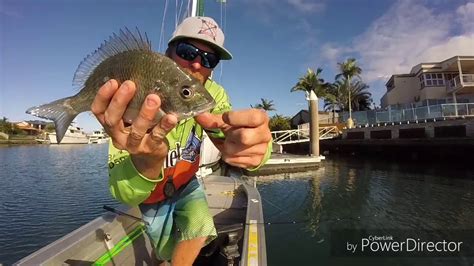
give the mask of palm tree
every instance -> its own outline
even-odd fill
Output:
[[[336,75],[335,79],[337,80],[344,76],[345,79],[347,84],[351,84],[351,78],[355,76],[359,77],[360,79],[360,74],[362,73],[362,69],[358,66],[355,58],[350,58],[345,61],[346,62],[340,63],[338,63],[339,67],[340,73]],[[349,111],[349,116],[348,125],[349,123],[352,127],[352,118],[351,97],[351,90],[348,90],[349,96],[348,95]]]
[[[251,105],[252,108],[262,109],[268,112],[269,111],[275,111],[273,100],[269,100],[262,98],[261,99],[261,103],[259,103],[253,106]]]
[[[373,102],[371,93],[367,91],[369,87],[368,85],[361,81],[357,80],[351,84],[350,94],[352,95],[351,104],[354,108],[354,110],[361,111],[369,110],[372,108],[370,108]]]
[[[301,77],[294,87],[292,87],[291,92],[298,91],[304,91],[307,97],[311,91],[315,91],[314,92],[317,96],[322,98],[331,97],[329,91],[330,84],[325,82],[319,75],[323,71],[319,67],[315,73],[312,69],[308,69],[306,76]]]
[[[309,106],[311,117],[310,130],[311,152],[312,156],[319,156],[319,127],[318,102],[317,97],[326,98],[331,97],[329,91],[330,84],[325,82],[320,76],[322,69],[319,67],[316,72],[309,68],[305,76],[301,77],[297,83],[291,88],[291,92],[298,91],[304,91],[309,101]],[[316,95],[315,99],[312,99],[312,95]]]
[[[353,80],[349,91],[346,80],[343,78],[334,82],[329,89],[333,97],[326,98],[324,108],[327,111],[332,111],[334,116],[334,112],[339,112],[349,110],[349,103],[350,103],[352,110],[361,111],[370,110],[370,107],[373,101],[371,93],[366,90],[370,87],[363,82],[359,80]],[[349,102],[348,96],[351,95],[351,101]]]

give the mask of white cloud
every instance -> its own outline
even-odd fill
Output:
[[[465,32],[472,33],[474,33],[474,2],[471,2],[459,7],[456,11],[458,18],[459,22],[462,26]]]
[[[422,62],[440,61],[456,55],[474,55],[474,3],[468,3],[459,7],[454,11],[441,10],[437,12],[424,5],[420,1],[400,0],[390,7],[386,13],[374,21],[367,30],[353,39],[353,49],[345,49],[329,44],[323,45],[321,52],[321,57],[331,59],[338,56],[339,62],[350,55],[356,55],[363,70],[363,77],[366,82],[385,81],[393,74],[409,73],[412,67]]]
[[[287,0],[287,2],[298,10],[302,12],[310,13],[319,12],[323,11],[325,8],[325,3],[321,2],[316,2],[312,0]]]
[[[3,16],[15,18],[23,18],[23,15],[17,10],[12,6],[10,6],[5,3],[4,4],[0,4],[0,17]]]
[[[326,61],[331,62],[336,62],[343,53],[344,51],[345,50],[341,47],[337,47],[339,46],[329,43],[325,43],[321,48],[321,58]]]
[[[322,13],[326,8],[326,0],[321,0],[317,1],[311,0],[286,0],[282,1],[266,0],[244,0],[243,2],[248,6],[247,11],[251,16],[258,17],[262,21],[270,25],[273,25],[274,20],[289,19],[290,21],[295,20],[299,21],[301,20],[305,21],[304,15],[312,15]]]

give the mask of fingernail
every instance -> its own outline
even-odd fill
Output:
[[[165,131],[169,131],[175,127],[176,123],[175,119],[172,119],[171,117],[167,117],[162,121],[161,126]]]
[[[129,83],[129,81],[124,82],[121,86],[121,89],[124,91],[129,91],[131,87]]]
[[[149,96],[146,100],[146,103],[148,107],[153,108],[157,107],[158,104],[156,100],[155,102],[155,100],[150,98]]]

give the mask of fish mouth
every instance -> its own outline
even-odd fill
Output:
[[[183,119],[189,118],[200,114],[208,111],[215,107],[215,101],[214,101],[198,106],[197,110],[193,110],[188,112],[184,112],[182,113],[180,118]]]

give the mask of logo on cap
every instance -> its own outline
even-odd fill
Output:
[[[216,41],[216,38],[218,26],[215,24],[209,21],[207,21],[203,19],[201,19],[202,25],[201,23],[201,28],[198,33],[198,34],[202,34],[206,35],[210,37],[215,41]]]

